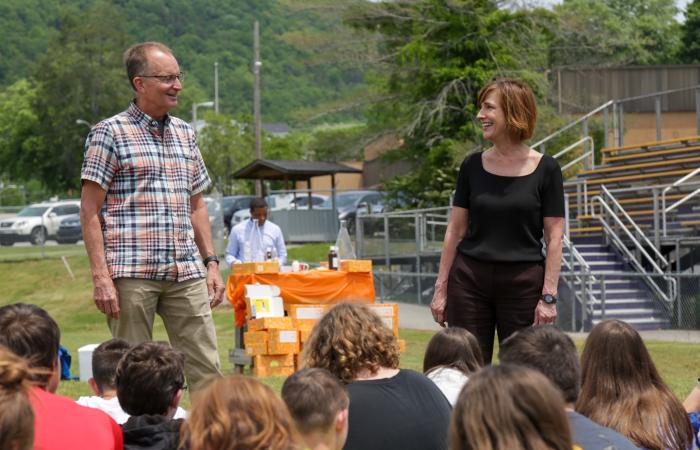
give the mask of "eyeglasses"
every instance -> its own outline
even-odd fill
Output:
[[[176,79],[183,83],[184,77],[184,73],[180,72],[179,74],[175,75],[139,75],[140,77],[145,78],[154,78],[162,83],[171,85],[175,83]]]

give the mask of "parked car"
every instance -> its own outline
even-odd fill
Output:
[[[250,208],[250,203],[255,196],[250,195],[235,195],[222,198],[224,221],[226,227],[230,232],[232,216],[240,210],[246,210]]]
[[[297,208],[298,209],[308,209],[308,194],[297,194],[296,198],[291,194],[274,194],[265,197],[266,202],[270,211],[279,210],[285,210]],[[231,226],[234,226],[250,218],[249,206],[234,213],[231,220]],[[328,198],[325,196],[312,194],[312,209],[322,208]]]
[[[33,204],[20,211],[15,217],[0,221],[0,245],[8,246],[18,242],[28,241],[35,245],[41,245],[48,239],[55,239],[62,220],[68,216],[78,214],[80,210],[80,202],[76,200],[61,201],[40,203]]]
[[[82,240],[82,232],[79,214],[74,214],[62,219],[56,234],[56,241],[60,244],[72,244],[76,243],[80,240]]]
[[[345,191],[336,194],[336,206],[339,220],[346,220],[348,230],[351,235],[355,233],[355,224],[357,215],[383,212],[384,208],[383,199],[385,194],[383,192],[371,190],[358,190],[356,191]],[[323,208],[332,208],[332,198],[330,197],[324,201]]]

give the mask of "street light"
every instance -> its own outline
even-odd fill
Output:
[[[192,126],[195,130],[196,132],[197,116],[197,109],[200,107],[214,107],[214,104],[215,105],[213,101],[206,101],[208,102],[194,103],[192,105]]]

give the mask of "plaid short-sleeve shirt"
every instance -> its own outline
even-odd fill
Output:
[[[190,217],[190,198],[207,187],[210,181],[192,129],[185,121],[166,115],[163,135],[159,133],[158,122],[143,112],[132,102],[127,110],[96,125],[87,137],[80,179],[96,182],[107,191],[104,204],[100,212],[106,259],[112,278],[125,277],[172,281],[182,281],[205,276],[196,244]]]

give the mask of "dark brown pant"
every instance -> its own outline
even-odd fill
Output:
[[[458,253],[449,274],[447,293],[446,317],[449,326],[465,328],[473,334],[479,341],[485,364],[491,364],[494,340],[494,330],[498,332],[499,343],[518,330],[532,325],[534,321],[534,312],[540,296],[544,280],[544,263],[494,263],[476,260]]]

